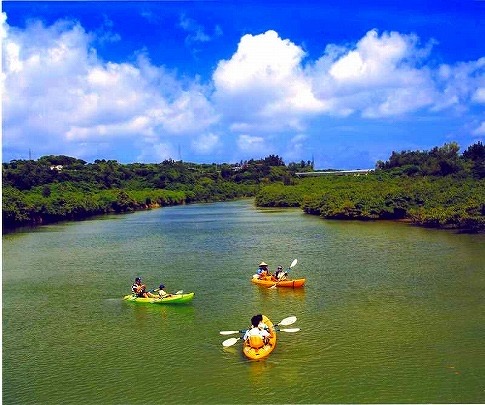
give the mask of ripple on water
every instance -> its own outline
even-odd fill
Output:
[[[254,209],[250,201],[169,208],[125,216],[50,227],[48,231],[13,235],[3,239],[3,399],[5,403],[45,403],[140,404],[158,398],[178,403],[481,403],[485,400],[479,376],[483,375],[483,326],[484,252],[480,237],[427,231],[390,223],[328,222],[296,212],[267,212]],[[224,350],[220,330],[245,329],[252,313],[265,313],[275,322],[295,314],[300,333],[279,333],[277,348],[266,361],[250,362],[242,356],[240,344]],[[196,291],[194,301],[185,307],[141,306],[121,301],[137,274],[151,287],[163,282],[173,290]],[[303,290],[263,289],[249,282],[259,260],[267,261],[272,266],[288,263],[299,258],[290,275],[308,279]]]

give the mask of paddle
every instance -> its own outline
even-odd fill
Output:
[[[224,341],[223,341],[222,345],[225,347],[229,347],[237,343],[241,338],[241,337],[237,338],[230,338]]]
[[[297,259],[295,258],[292,262],[287,270],[288,271],[297,264]],[[267,288],[271,289],[275,289],[277,285],[279,282],[279,281],[277,282],[273,285]],[[285,280],[280,280],[283,281]]]
[[[274,327],[279,326],[288,326],[296,322],[297,318],[296,316],[290,316],[286,318],[285,318],[278,323],[274,325]],[[238,333],[244,333],[247,331],[243,330],[238,330],[240,331],[220,331],[219,333],[222,335],[228,335]]]
[[[300,330],[300,328],[287,328],[283,329],[276,329],[277,332],[283,332],[292,333],[299,332]]]
[[[245,330],[241,330],[237,331],[220,331],[219,333],[222,335],[227,335],[239,333],[245,333]]]
[[[240,340],[243,338],[241,337],[237,338],[229,338],[222,342],[222,345],[225,347],[229,347],[235,344]],[[285,329],[276,329],[276,331],[281,332],[285,332],[292,333],[300,331],[300,328],[289,328]]]

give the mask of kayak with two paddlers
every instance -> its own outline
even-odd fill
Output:
[[[297,259],[295,258],[286,271],[283,271],[282,266],[279,266],[274,275],[269,273],[268,266],[265,262],[261,262],[258,269],[257,273],[253,275],[251,281],[255,284],[266,287],[272,288],[283,287],[292,288],[296,288],[303,287],[305,283],[306,279],[304,278],[292,279],[288,277],[288,272],[298,263]]]
[[[183,291],[179,291],[174,294],[168,294],[163,297],[140,297],[134,294],[130,294],[123,297],[123,300],[140,303],[161,304],[181,304],[189,302],[194,298],[194,292],[187,293],[183,293]]]
[[[146,291],[146,285],[142,283],[141,277],[136,277],[131,289],[132,289],[132,293],[123,297],[124,300],[141,303],[166,304],[179,304],[188,302],[193,299],[194,293],[187,293],[185,295],[182,289],[173,294],[165,292],[165,284],[160,284],[158,288],[151,291]]]
[[[304,286],[306,280],[305,278],[293,279],[277,280],[271,276],[265,276],[264,278],[260,278],[256,275],[250,280],[255,284],[266,287],[280,287],[299,288]]]

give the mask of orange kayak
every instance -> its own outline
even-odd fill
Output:
[[[251,280],[255,284],[267,287],[271,287],[274,286],[278,287],[297,288],[303,287],[306,280],[305,278],[297,279],[288,279],[280,281],[275,281],[271,276],[267,276],[261,279],[255,275]]]
[[[265,358],[273,351],[276,345],[276,332],[273,323],[263,314],[263,322],[270,328],[272,332],[272,336],[267,344],[260,348],[254,348],[250,346],[248,341],[244,341],[243,346],[243,354],[250,359],[256,360]]]

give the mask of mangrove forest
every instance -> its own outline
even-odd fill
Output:
[[[121,164],[114,160],[96,160],[92,163],[64,155],[43,156],[37,160],[14,160],[2,164],[2,216],[4,233],[22,226],[31,226],[65,220],[80,220],[96,215],[127,212],[179,204],[222,201],[252,196],[259,207],[299,207],[307,213],[327,219],[348,220],[402,220],[421,226],[451,229],[467,232],[485,232],[485,146],[479,141],[460,153],[458,144],[454,142],[427,151],[409,151],[393,152],[387,161],[378,161],[371,172],[342,175],[338,170],[315,171],[311,160],[287,164],[277,155],[230,164],[201,164],[170,160],[159,163],[141,163]],[[303,173],[312,175],[299,177]]]

